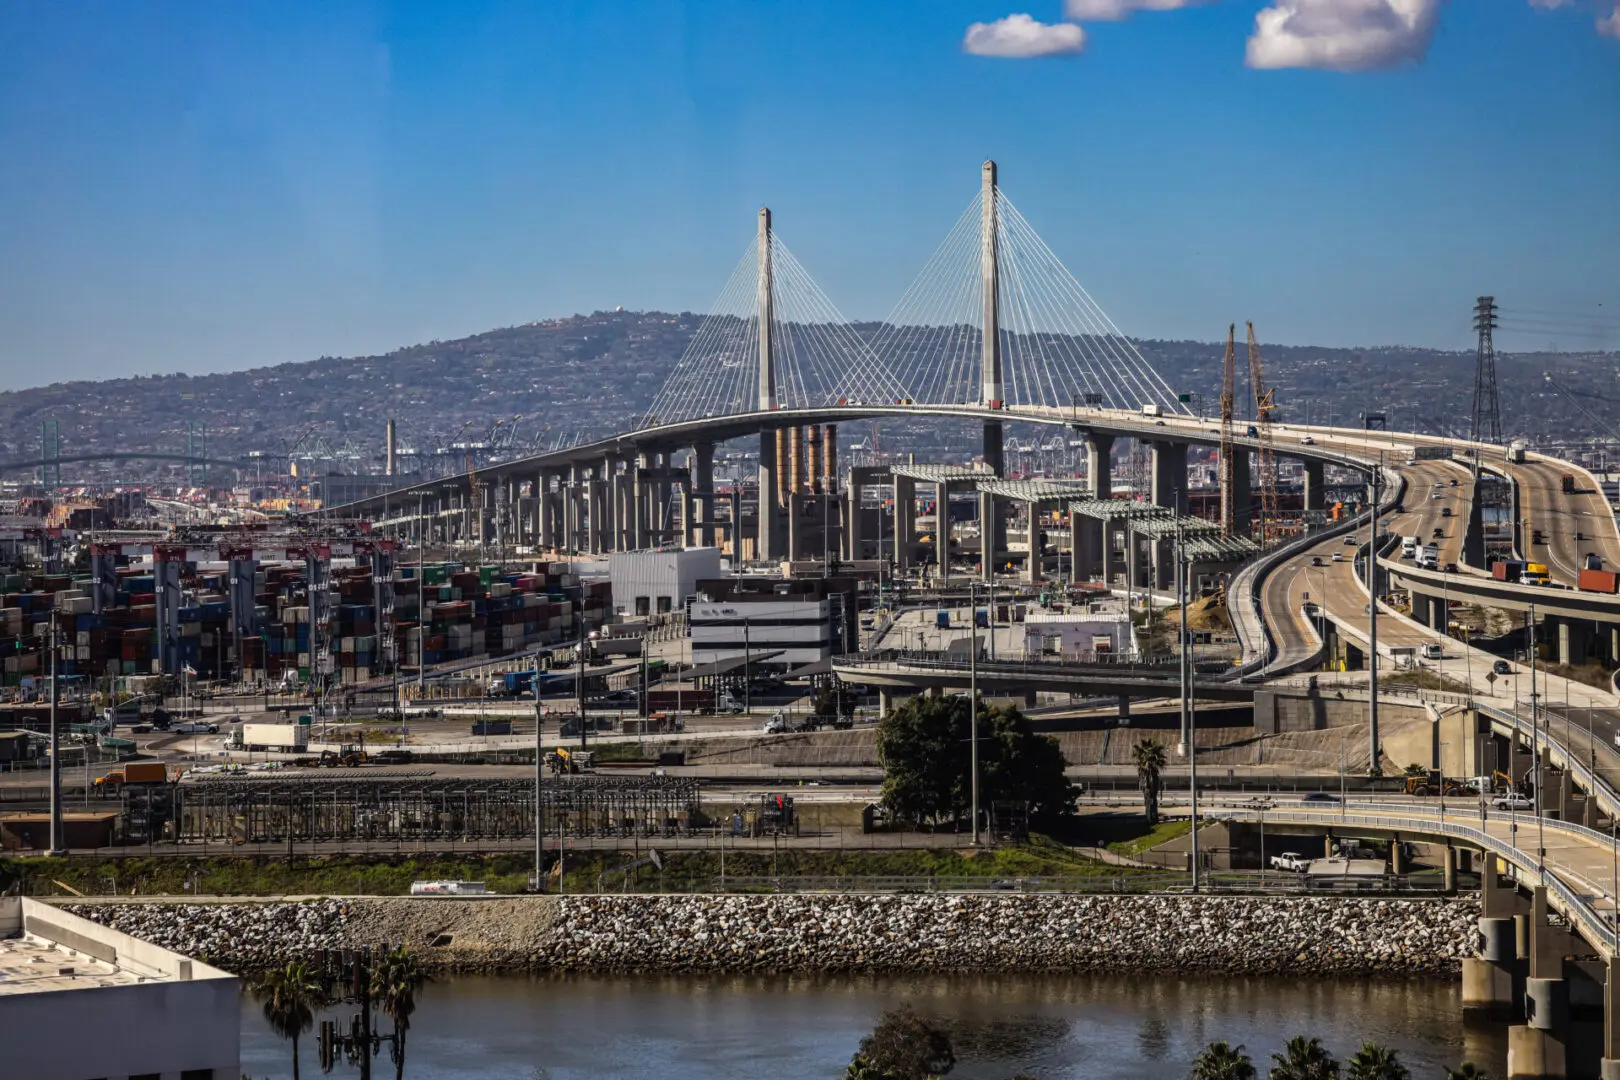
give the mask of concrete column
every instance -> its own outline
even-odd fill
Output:
[[[1185,514],[1188,506],[1187,479],[1187,444],[1165,441],[1153,441],[1151,445],[1151,501],[1156,505],[1170,508],[1178,514]]]
[[[939,581],[942,586],[948,584],[950,579],[949,556],[950,550],[949,545],[951,526],[949,508],[950,486],[948,481],[943,480],[936,482],[936,556],[938,560]]]
[[[1390,853],[1391,872],[1397,876],[1405,874],[1407,870],[1401,839],[1397,833],[1391,840]]]
[[[1555,941],[1547,917],[1546,887],[1536,887],[1533,893],[1529,923],[1530,939],[1528,976],[1525,985],[1526,1025],[1509,1027],[1508,1072],[1509,1080],[1541,1080],[1545,1078],[1563,1078],[1568,1075],[1567,1044],[1569,1029],[1569,992],[1563,969],[1563,951]]]
[[[998,554],[1004,550],[1004,545],[999,542],[1002,531],[997,497],[988,492],[980,491],[978,495],[982,578],[986,583],[993,580]]]
[[[1027,502],[1028,533],[1029,553],[1023,577],[1026,582],[1033,583],[1041,581],[1043,576],[1042,557],[1043,537],[1040,519],[1041,515],[1041,503],[1037,500]]]
[[[1101,540],[1100,557],[1101,576],[1104,584],[1111,587],[1115,568],[1113,564],[1113,549],[1112,536],[1115,525],[1115,520],[1111,518],[1105,518],[1099,523]]]
[[[586,481],[585,492],[587,502],[586,511],[586,526],[585,549],[589,554],[598,554],[601,550],[603,525],[606,517],[604,504],[606,500],[605,484],[595,480]]]
[[[1114,436],[1090,431],[1085,434],[1085,442],[1087,461],[1087,478],[1088,490],[1093,498],[1108,499],[1112,495],[1111,455]]]
[[[698,528],[694,519],[696,501],[693,496],[691,480],[687,479],[679,484],[681,499],[681,547],[686,548],[697,546]]]
[[[650,504],[650,482],[647,477],[648,459],[646,453],[637,456],[632,468],[627,470],[630,487],[631,544],[636,551],[649,547],[649,528],[651,521],[653,508]]]
[[[548,474],[538,472],[533,481],[533,487],[535,498],[535,548],[543,550],[550,545],[550,537],[553,514],[549,499],[550,478]]]
[[[895,565],[898,570],[903,571],[908,568],[915,549],[915,527],[916,515],[915,480],[909,476],[895,475],[893,479],[894,491],[894,517]]]
[[[1452,895],[1456,893],[1457,865],[1457,850],[1448,843],[1444,850],[1442,869],[1442,891],[1447,895]]]
[[[756,557],[766,561],[779,557],[779,546],[775,540],[778,519],[777,510],[779,501],[777,445],[780,432],[766,431],[760,435],[758,477],[758,513],[756,525]],[[742,551],[739,537],[737,552]]]
[[[1603,1049],[1600,1067],[1601,1080],[1620,1080],[1620,957],[1609,957],[1605,964],[1604,1010],[1603,1029]]]
[[[862,557],[862,540],[860,530],[860,516],[863,487],[855,470],[851,469],[846,476],[844,487],[844,546],[846,559],[852,562]]]
[[[714,447],[712,443],[700,443],[693,446],[689,462],[690,482],[696,496],[695,510],[696,518],[700,525],[696,542],[701,546],[714,546],[716,541],[714,522],[717,516],[714,495],[713,459]]]
[[[812,494],[821,494],[823,489],[824,465],[823,461],[821,427],[812,423],[806,430],[807,452],[807,461],[806,465],[808,476],[807,490]]]
[[[1127,578],[1131,592],[1141,588],[1141,579],[1138,571],[1139,543],[1139,537],[1128,521],[1125,525],[1125,534],[1126,544],[1125,555]]]
[[[1304,479],[1303,508],[1307,511],[1325,511],[1325,467],[1322,460],[1304,459]]]
[[[1235,451],[1232,464],[1232,531],[1245,536],[1250,532],[1252,518],[1252,492],[1250,478],[1250,450],[1240,445]]]
[[[1465,1015],[1498,1020],[1509,1019],[1513,1011],[1516,958],[1513,918],[1481,917],[1478,922],[1479,936],[1478,957],[1464,959],[1462,966],[1462,1002]]]

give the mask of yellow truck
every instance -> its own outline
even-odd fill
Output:
[[[125,785],[149,785],[166,783],[168,779],[167,768],[162,762],[128,762],[94,780],[94,789],[99,797],[112,797],[118,795]]]

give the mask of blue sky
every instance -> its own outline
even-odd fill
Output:
[[[1620,345],[1620,38],[1604,33],[1615,0],[1218,0],[1041,0],[892,0],[479,3],[14,3],[0,7],[0,389],[119,374],[212,371],[363,352],[601,307],[706,310],[751,238],[757,206],[771,205],[780,236],[848,316],[886,314],[976,190],[981,159],[996,157],[1006,193],[1126,332],[1214,340],[1232,320],[1253,319],[1266,341],[1466,347],[1472,298],[1491,291],[1507,311],[1571,313],[1529,318],[1504,347]]]

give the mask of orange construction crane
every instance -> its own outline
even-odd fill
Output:
[[[1258,532],[1262,545],[1268,545],[1280,531],[1277,467],[1272,429],[1273,413],[1276,408],[1276,388],[1265,386],[1262,359],[1251,320],[1247,323],[1249,372],[1256,408],[1257,432],[1259,448],[1258,458],[1261,494],[1261,519]]]
[[[1221,526],[1224,533],[1231,534],[1236,525],[1235,478],[1235,456],[1236,452],[1233,427],[1235,410],[1235,324],[1229,324],[1229,332],[1224,359],[1220,405],[1220,440],[1219,455],[1221,510]]]

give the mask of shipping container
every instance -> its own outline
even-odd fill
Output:
[[[1620,592],[1620,575],[1613,571],[1597,569],[1582,569],[1579,574],[1578,585],[1581,590],[1612,594]]]

